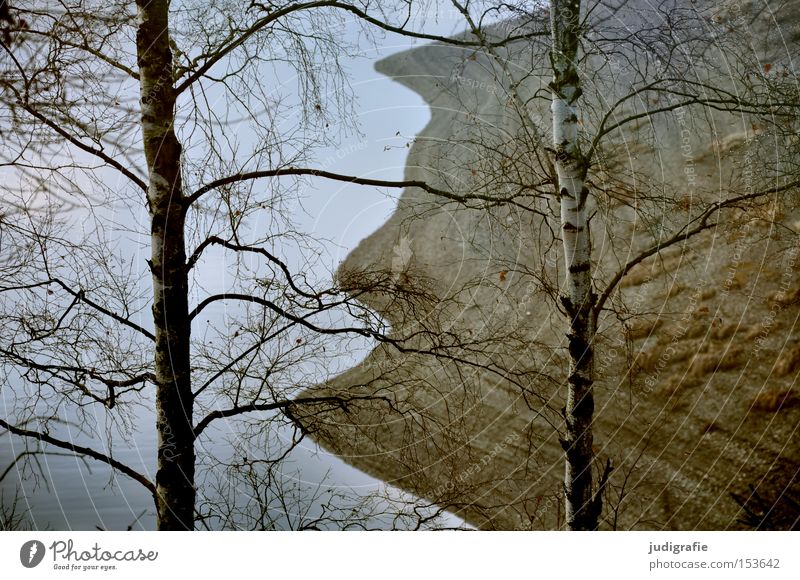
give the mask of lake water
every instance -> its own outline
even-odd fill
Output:
[[[101,463],[88,459],[84,461],[75,456],[46,454],[38,457],[43,477],[21,479],[15,468],[11,470],[0,486],[7,502],[18,491],[21,511],[27,512],[25,525],[35,529],[68,530],[124,530],[128,528],[150,530],[155,528],[154,507],[149,493],[139,484]],[[304,517],[292,505],[293,500],[301,503],[304,511],[320,484],[346,496],[363,497],[373,494],[388,495],[398,501],[411,498],[350,466],[306,440],[303,446],[293,452],[283,484],[296,490],[289,502],[289,513],[282,513],[279,507],[273,515],[279,529],[296,529]],[[136,447],[120,447],[114,450],[114,457],[153,479],[154,472],[155,440],[151,431],[142,430],[136,437]],[[23,448],[20,440],[3,436],[0,440],[0,455],[4,465]],[[364,522],[371,528],[387,529],[392,527],[391,517],[375,516]],[[448,515],[440,523],[450,528],[464,525],[459,518]],[[208,449],[224,457],[229,451],[222,444]],[[311,517],[319,514],[318,505],[312,505],[307,515]],[[382,502],[379,510],[390,510],[391,506]],[[77,444],[85,441],[78,434],[74,439]]]

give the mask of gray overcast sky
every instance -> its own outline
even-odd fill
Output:
[[[316,165],[329,171],[385,179],[402,179],[408,150],[406,146],[430,119],[429,109],[420,96],[375,71],[373,63],[386,56],[423,43],[389,34],[379,48],[366,48],[362,57],[343,60],[352,88],[357,98],[356,109],[360,133],[344,138],[339,148],[319,151]],[[145,492],[127,478],[118,478],[116,491],[107,486],[112,474],[101,465],[91,464],[91,471],[75,457],[49,456],[42,460],[51,485],[52,493],[41,487],[36,490],[30,481],[25,484],[25,507],[31,508],[36,527],[50,526],[55,529],[93,529],[95,525],[124,529],[143,508],[151,509]],[[394,209],[401,190],[385,190],[314,179],[305,193],[304,208],[309,215],[295,217],[301,230],[332,241],[327,258],[319,266],[332,271],[359,242],[382,225]],[[296,462],[306,480],[312,483],[330,471],[328,484],[359,487],[364,492],[380,486],[379,482],[326,454],[315,455],[316,449],[309,440],[306,449],[300,452]],[[117,457],[136,467],[152,468],[155,456],[153,433],[149,430],[150,417],[139,418],[140,429],[135,448],[116,450]],[[456,16],[451,12],[438,15],[440,19],[428,18],[421,28],[430,33],[449,34],[461,28]],[[224,263],[207,264],[200,276],[208,290],[224,282]],[[5,466],[22,448],[22,442],[3,438],[0,442],[0,456]],[[135,260],[143,265],[149,251],[142,243],[137,249],[124,243],[121,251],[138,253]],[[9,477],[3,483],[4,492],[13,492],[16,477]],[[363,351],[353,353],[352,365],[367,353]],[[350,26],[344,33],[352,38],[358,27]],[[149,515],[139,523],[152,528]],[[149,284],[149,276],[142,276],[142,284]],[[292,78],[281,78],[281,82],[292,83]]]
[[[362,135],[356,135],[344,140],[339,150],[330,149],[321,151],[319,161],[329,171],[390,180],[402,180],[408,151],[406,146],[431,118],[429,108],[420,96],[374,70],[374,63],[389,55],[420,45],[422,42],[389,34],[380,48],[365,50],[363,57],[345,61],[357,102],[358,121]],[[338,264],[357,243],[381,226],[394,209],[401,191],[343,184],[318,179],[312,181],[313,188],[308,191],[306,208],[312,217],[306,224],[310,231],[337,242],[337,248],[331,248],[334,264]],[[452,13],[439,14],[438,22],[430,17],[422,27],[426,33],[448,35],[460,29],[460,21],[456,21]]]

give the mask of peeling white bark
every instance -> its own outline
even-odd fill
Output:
[[[567,313],[569,331],[567,335],[570,360],[567,400],[565,411],[566,432],[562,444],[566,453],[565,494],[567,525],[572,530],[596,530],[600,505],[592,495],[592,423],[594,411],[593,392],[593,345],[596,326],[591,266],[591,242],[587,211],[588,191],[584,183],[586,170],[579,143],[577,104],[581,94],[577,65],[580,41],[579,19],[581,4],[579,0],[552,0],[551,7],[553,81],[551,81],[554,161],[560,204],[561,231],[566,270],[564,306]]]
[[[185,247],[185,207],[182,190],[180,159],[181,148],[174,131],[175,105],[173,62],[169,40],[169,0],[137,0],[138,17],[137,44],[141,101],[141,125],[149,178],[147,195],[151,221],[151,263],[155,341],[154,369],[156,378],[156,427],[158,435],[158,463],[156,477],[157,525],[159,530],[184,530],[194,528],[194,462],[193,403],[190,368],[190,323],[188,313],[188,282]]]

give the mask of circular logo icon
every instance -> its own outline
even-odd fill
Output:
[[[20,550],[20,560],[23,566],[27,568],[33,568],[41,563],[45,555],[45,547],[43,543],[37,540],[32,540],[24,543]]]

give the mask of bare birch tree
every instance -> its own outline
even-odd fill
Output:
[[[791,172],[758,174],[764,188],[709,188],[688,200],[679,191],[644,191],[636,184],[643,168],[614,156],[615,138],[630,126],[647,140],[654,137],[637,123],[683,110],[697,111],[697,117],[738,114],[769,126],[795,121],[791,78],[766,92],[763,76],[752,76],[752,58],[735,59],[736,89],[718,83],[721,66],[709,57],[708,10],[665,1],[650,9],[657,25],[615,18],[637,12],[625,2],[585,4],[577,0],[552,0],[548,10],[538,3],[450,2],[465,19],[472,35],[447,40],[413,29],[415,5],[370,2],[204,3],[135,2],[56,4],[44,11],[17,1],[18,24],[9,29],[28,38],[25,48],[3,44],[2,104],[4,149],[1,170],[14,189],[5,201],[15,209],[3,216],[2,355],[6,390],[15,397],[14,413],[0,420],[2,428],[44,450],[54,447],[104,463],[142,485],[153,498],[159,529],[193,529],[197,520],[235,527],[241,506],[221,509],[209,495],[199,500],[198,467],[211,471],[197,453],[222,419],[238,427],[234,456],[213,461],[217,473],[233,472],[255,490],[269,488],[286,448],[270,449],[263,435],[282,426],[291,429],[291,449],[313,428],[331,430],[325,412],[361,407],[412,414],[412,422],[426,422],[390,390],[371,392],[362,384],[320,397],[297,398],[304,384],[321,380],[311,369],[335,367],[336,343],[349,338],[372,341],[413,357],[431,356],[462,368],[478,368],[509,381],[549,413],[551,404],[531,390],[531,377],[542,374],[492,357],[511,334],[482,339],[453,334],[444,319],[431,316],[432,293],[393,272],[357,272],[333,285],[306,275],[318,247],[291,224],[293,205],[308,178],[382,188],[415,187],[446,203],[476,208],[508,207],[536,214],[549,241],[531,252],[558,254],[566,271],[550,265],[530,274],[542,292],[556,301],[567,327],[564,426],[557,430],[566,458],[564,489],[567,527],[578,530],[597,529],[611,463],[599,466],[593,446],[595,358],[599,326],[623,312],[618,297],[622,281],[642,262],[715,227],[719,213],[750,208],[755,201],[795,191]],[[345,114],[350,98],[337,58],[349,48],[334,30],[352,17],[367,29],[462,46],[470,63],[481,50],[520,129],[512,135],[500,134],[501,145],[473,142],[486,166],[472,167],[473,182],[437,188],[420,181],[387,181],[333,173],[315,163],[318,147],[337,142],[327,129]],[[80,427],[99,436],[88,409],[101,408],[122,432],[153,398],[159,453],[155,479],[128,466],[100,446],[79,444],[59,435],[66,407],[78,414]],[[643,222],[652,235],[630,252],[600,256],[592,247],[593,236],[613,237],[614,202]],[[412,318],[424,311],[426,324],[398,337],[359,298],[378,294]],[[146,241],[148,287],[138,285],[142,273],[103,231],[113,227]],[[230,257],[231,286],[206,290],[195,272],[217,252]],[[287,62],[298,73],[298,94],[286,95],[266,84],[279,80],[263,71]],[[242,516],[254,527],[272,525],[273,497],[254,496],[255,513]],[[230,330],[202,321],[219,304],[235,312]],[[290,263],[280,245],[313,250],[305,263]],[[93,225],[82,230],[68,215],[72,208]],[[498,16],[513,18],[514,24],[492,29],[487,23]],[[268,215],[267,233],[253,233],[263,211]],[[254,133],[253,145],[239,139],[244,124]],[[716,74],[691,75],[701,62]],[[520,53],[530,63],[527,70],[513,61]],[[48,212],[31,212],[45,198]],[[118,225],[114,211],[132,216]],[[734,54],[727,43],[714,53]],[[469,504],[469,498],[452,498],[452,504]],[[343,523],[341,512],[326,520]],[[287,130],[281,121],[299,119]],[[543,104],[550,117],[536,115]]]
[[[623,281],[639,264],[677,245],[686,245],[718,226],[728,216],[737,221],[744,210],[787,198],[799,183],[785,171],[792,165],[788,149],[776,165],[776,142],[759,135],[784,131],[797,117],[791,86],[796,76],[786,67],[780,77],[766,75],[776,63],[759,63],[758,50],[743,52],[740,47],[754,45],[743,14],[733,26],[726,6],[664,1],[645,6],[630,1],[586,3],[572,0],[537,3],[451,2],[463,16],[472,37],[483,41],[486,60],[478,63],[493,75],[497,85],[489,88],[504,95],[508,111],[522,127],[517,134],[499,136],[519,143],[517,149],[480,169],[478,189],[500,192],[527,182],[528,199],[519,199],[531,212],[539,212],[557,244],[546,241],[538,252],[563,254],[564,274],[543,269],[532,275],[545,294],[557,299],[566,324],[564,422],[559,438],[565,453],[564,502],[568,529],[591,530],[599,526],[604,491],[612,471],[611,458],[599,466],[593,436],[595,413],[593,385],[598,379],[594,366],[598,327],[617,317],[625,319],[620,293]],[[751,175],[745,184],[736,173],[702,184],[691,151],[678,158],[687,171],[689,193],[672,183],[650,189],[641,184],[660,183],[637,158],[641,143],[671,148],[678,135],[697,150],[704,134],[722,142],[717,127],[738,122],[745,134],[726,137],[728,143],[747,142]],[[626,241],[620,256],[613,256],[619,219],[638,221],[647,233],[648,243]],[[477,158],[493,159],[498,140],[495,118],[485,120],[486,142],[476,137],[461,145],[475,149]],[[542,36],[497,49],[487,44],[517,30],[549,30],[549,41]],[[612,250],[593,251],[593,239]],[[637,153],[624,160],[632,139]],[[718,156],[729,153],[724,146],[714,151]],[[592,217],[600,232],[590,232]],[[552,193],[544,192],[543,184],[552,187]]]
[[[567,337],[570,360],[567,401],[565,412],[566,432],[563,443],[566,455],[565,492],[567,526],[574,530],[595,529],[597,522],[596,503],[592,498],[593,484],[592,480],[593,442],[591,425],[594,413],[593,382],[594,339],[597,325],[594,294],[592,290],[591,239],[589,224],[588,189],[585,184],[587,166],[578,143],[578,107],[582,90],[577,67],[581,35],[581,2],[574,0],[553,0],[551,8],[551,19],[553,80],[551,84],[554,160],[561,211],[560,226],[565,258],[566,295],[562,300],[570,326]]]
[[[3,45],[9,61],[1,90],[6,122],[15,140],[3,155],[3,172],[15,178],[19,218],[2,226],[20,235],[20,244],[3,248],[18,270],[2,282],[5,391],[16,397],[15,412],[0,420],[0,427],[44,450],[54,447],[102,462],[145,487],[154,500],[158,530],[193,530],[196,519],[235,525],[208,497],[198,502],[197,449],[220,420],[243,422],[238,438],[260,446],[265,457],[233,457],[215,464],[215,468],[238,470],[247,481],[269,486],[278,465],[308,432],[294,417],[362,405],[398,409],[404,404],[394,396],[343,391],[330,396],[297,398],[304,381],[318,380],[307,368],[324,368],[348,337],[372,340],[413,352],[420,334],[432,338],[424,352],[451,359],[459,343],[434,328],[419,330],[408,339],[387,336],[386,323],[357,301],[364,292],[383,292],[408,309],[426,300],[424,288],[400,288],[391,273],[366,275],[323,287],[279,254],[281,241],[303,250],[314,242],[291,228],[291,203],[308,177],[381,188],[419,187],[436,194],[453,195],[422,183],[396,182],[337,174],[315,167],[314,149],[335,142],[327,128],[345,115],[351,99],[337,60],[347,48],[335,29],[353,19],[367,29],[431,40],[438,38],[412,29],[414,6],[402,2],[399,12],[375,2],[202,3],[143,0],[137,2],[54,4],[43,11],[22,2],[15,8],[30,21],[26,34],[33,42],[24,51]],[[129,432],[136,411],[153,396],[158,462],[153,480],[99,447],[79,444],[57,433],[66,420],[61,409],[79,414],[78,427],[95,436],[100,434],[87,410],[96,407],[121,433]],[[137,236],[137,225],[116,224],[108,212],[127,212],[136,223],[135,199],[144,200],[150,289],[140,287],[137,263],[121,255],[107,229],[115,227]],[[192,276],[214,251],[230,253],[235,289],[204,292]],[[262,71],[286,62],[298,73],[299,94],[288,97],[266,85]],[[219,303],[235,311],[236,330],[229,333],[200,318]],[[262,436],[281,424],[293,432],[287,449],[269,449]],[[241,154],[233,110],[250,124],[255,144],[247,154]],[[258,498],[253,526],[276,521],[263,516],[273,505]],[[266,209],[270,232],[255,236],[252,220]],[[23,208],[45,198],[49,210],[37,217]],[[281,118],[298,118],[297,125],[282,134]],[[80,209],[81,224],[69,220],[69,203]],[[218,98],[230,109],[220,112],[211,102]],[[339,513],[324,520],[342,523]],[[23,404],[31,392],[37,404]],[[198,515],[198,504],[210,508]]]

